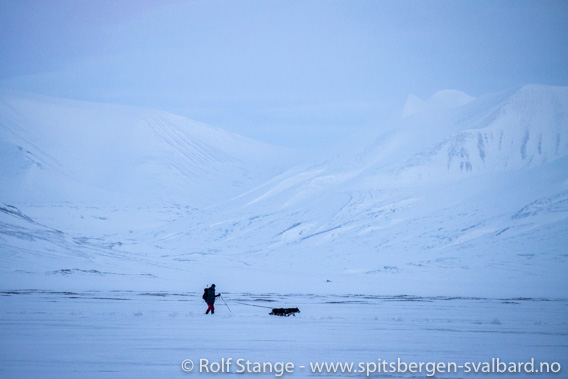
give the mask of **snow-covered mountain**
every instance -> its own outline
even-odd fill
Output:
[[[229,198],[273,175],[288,153],[281,149],[254,141],[177,116],[163,112],[140,108],[55,99],[32,95],[18,95],[3,93],[0,97],[0,130],[2,186],[1,194],[5,201],[11,198],[45,201],[78,199],[85,200],[116,198],[159,199],[163,201],[176,201],[195,206],[203,206]]]
[[[568,88],[554,88],[539,86],[527,86],[510,93],[487,97],[462,108],[448,120],[448,124],[457,129],[447,131],[447,137],[406,161],[402,170],[411,175],[459,175],[469,173],[500,172],[512,169],[533,167],[565,156],[568,152],[568,131],[566,127],[568,120]],[[420,134],[415,130],[415,136]]]
[[[232,201],[214,209],[196,224],[183,217],[172,223],[156,243],[161,248],[179,252],[179,246],[190,245],[191,236],[197,234],[205,237],[192,243],[194,251],[222,255],[228,260],[285,271],[300,272],[306,277],[324,277],[342,284],[327,286],[335,292],[346,288],[355,291],[348,283],[385,287],[394,292],[430,288],[434,291],[450,291],[454,288],[488,291],[495,288],[512,290],[529,287],[538,291],[565,288],[566,250],[568,239],[568,92],[566,88],[528,86],[517,90],[486,96],[474,101],[431,109],[354,138],[331,158],[295,167]]]
[[[568,88],[560,87],[527,86],[520,89],[486,96],[459,106],[459,100],[451,107],[452,101],[446,102],[446,106],[403,118],[376,131],[370,130],[354,137],[329,158],[295,167],[243,196],[250,204],[281,196],[284,204],[290,204],[294,199],[305,198],[323,191],[355,191],[378,190],[384,188],[412,188],[457,182],[485,175],[507,175],[523,169],[528,169],[554,162],[568,155]]]
[[[125,274],[146,286],[201,286],[215,276],[215,281],[233,289],[249,290],[263,286],[267,291],[372,292],[390,293],[467,294],[565,294],[568,253],[568,88],[529,86],[475,99],[458,91],[443,91],[396,121],[353,137],[329,157],[295,163],[290,159],[281,161],[281,151],[165,113],[116,106],[5,96],[0,114],[2,122],[2,156],[4,211],[0,213],[2,248],[8,252],[3,265],[4,277],[27,281],[40,277],[52,285],[62,276],[67,284],[75,276],[95,285],[99,277],[120,287]],[[59,192],[61,183],[75,183],[60,198],[83,187],[91,201],[88,207],[77,202],[63,204],[44,200],[27,202],[15,195],[48,191],[51,179],[56,183],[51,190]],[[97,191],[137,194],[137,201],[122,203],[101,200]],[[42,259],[28,258],[35,245]],[[154,202],[158,193],[170,201]],[[64,234],[51,234],[52,228]]]

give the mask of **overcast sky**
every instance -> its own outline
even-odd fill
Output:
[[[236,1],[112,0],[0,0],[0,88],[22,90],[63,97],[147,106],[173,112],[257,139],[295,146],[312,146],[334,141],[359,128],[373,126],[412,94],[425,98],[442,89],[457,89],[476,96],[530,83],[568,86],[568,1],[539,0],[531,1],[464,0],[460,1],[399,0],[291,1],[247,0]]]

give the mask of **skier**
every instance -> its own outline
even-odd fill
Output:
[[[215,292],[215,284],[212,284],[211,287],[207,288],[207,293],[206,302],[208,305],[207,311],[204,313],[207,314],[211,311],[211,314],[214,314],[214,304],[217,296],[218,297],[222,295],[220,293],[216,295]]]

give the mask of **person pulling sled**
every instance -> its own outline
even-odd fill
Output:
[[[208,305],[208,307],[205,313],[206,314],[208,314],[211,310],[211,314],[214,314],[214,304],[217,296],[218,297],[222,295],[220,293],[215,295],[215,284],[212,284],[211,287],[207,288],[204,289],[203,299]]]

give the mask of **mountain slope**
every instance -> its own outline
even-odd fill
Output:
[[[427,172],[440,175],[447,173],[458,175],[469,172],[478,173],[490,171],[501,172],[505,170],[531,167],[554,160],[568,154],[568,89],[539,86],[526,86],[488,108],[487,100],[471,104],[463,109],[456,120],[457,125],[465,125],[464,129],[449,135],[446,139],[413,157],[404,170],[423,175]]]
[[[55,99],[32,95],[1,94],[0,99],[0,132],[2,184],[4,199],[20,194],[34,198],[55,199],[66,200],[80,198],[89,200],[116,196],[175,200],[196,206],[202,206],[230,198],[272,175],[284,156],[289,154],[280,149],[247,139],[168,113],[139,108]]]

